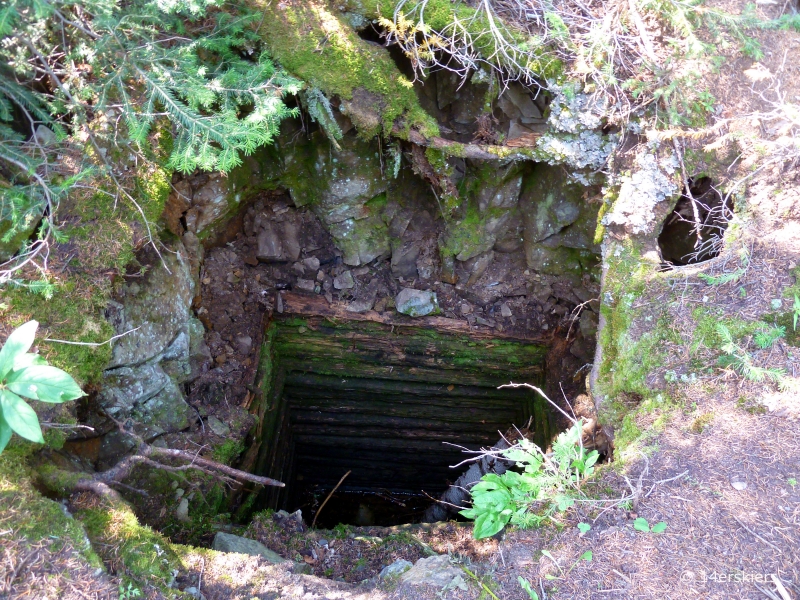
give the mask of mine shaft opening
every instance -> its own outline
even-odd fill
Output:
[[[675,207],[665,221],[658,239],[662,260],[668,265],[678,266],[701,263],[719,255],[724,233],[733,215],[733,201],[731,196],[724,198],[709,177],[696,177],[690,179]]]
[[[466,457],[459,449],[444,442],[476,449],[494,445],[513,425],[521,428],[529,423],[534,442],[546,446],[554,424],[545,401],[527,389],[497,389],[510,381],[543,384],[547,338],[480,337],[467,330],[455,331],[435,326],[446,319],[428,318],[417,324],[408,318],[388,323],[283,314],[271,320],[265,333],[259,372],[259,422],[253,471],[285,482],[287,487],[263,489],[254,503],[254,509],[300,510],[308,524],[318,513],[317,528],[334,528],[337,524],[389,526],[420,521],[425,511],[467,467],[449,468]],[[320,507],[344,474],[349,473],[321,511]],[[297,304],[300,297],[285,294],[284,304]]]

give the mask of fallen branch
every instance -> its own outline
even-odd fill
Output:
[[[122,501],[121,495],[110,486],[115,485],[127,486],[121,483],[130,475],[135,466],[142,464],[158,469],[173,472],[180,472],[194,470],[219,478],[228,483],[235,481],[246,481],[266,486],[285,487],[283,482],[239,470],[210,459],[203,458],[197,453],[191,453],[181,450],[153,446],[145,442],[140,436],[126,428],[122,423],[113,419],[120,431],[137,442],[135,453],[124,458],[108,470],[90,475],[81,476],[66,484],[75,474],[56,469],[49,473],[41,473],[46,483],[51,483],[53,488],[62,491],[88,491],[113,501]],[[177,465],[166,464],[158,459],[167,459],[185,463]]]
[[[341,478],[336,485],[327,496],[320,507],[317,511],[312,522],[311,528],[314,529],[316,521],[320,513],[329,500],[335,492],[340,486],[347,477],[351,474],[351,470],[348,470]]]

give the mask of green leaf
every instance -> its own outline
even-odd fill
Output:
[[[2,408],[3,416],[5,420],[12,430],[24,438],[34,442],[44,443],[42,434],[37,415],[33,409],[20,397],[6,389],[0,391],[0,408]]]
[[[662,533],[667,529],[667,525],[666,523],[662,521],[652,526],[652,532],[655,533]]]
[[[71,376],[64,371],[55,367],[42,365],[31,365],[19,371],[15,371],[8,377],[7,384],[8,388],[19,395],[46,402],[55,403],[60,403],[76,399],[84,395],[84,393]]]
[[[33,365],[47,365],[47,361],[38,354],[34,353],[27,353],[18,355],[12,366],[12,371],[17,371]]]
[[[9,335],[4,345],[0,351],[0,381],[2,381],[11,370],[17,357],[28,352],[34,341],[35,335],[38,325],[38,321],[29,321],[16,329]]]
[[[8,443],[12,435],[12,430],[6,421],[3,416],[2,410],[0,410],[0,454],[4,450]]]
[[[591,529],[591,525],[587,523],[578,523],[577,527],[582,534],[586,533]]]
[[[475,521],[474,534],[475,539],[481,539],[490,537],[501,531],[511,518],[511,514],[503,515],[492,512],[485,512],[477,517]]]
[[[639,531],[646,532],[650,532],[650,528],[649,524],[647,520],[641,517],[634,520],[633,525],[634,529]]]
[[[539,600],[538,594],[533,590],[531,585],[529,581],[521,576],[518,576],[518,582],[521,587],[529,596],[531,600]]]
[[[590,550],[588,551],[587,551],[581,555],[580,559],[589,562],[591,562],[593,558],[593,554],[591,550]]]

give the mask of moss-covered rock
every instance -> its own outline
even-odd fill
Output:
[[[362,40],[352,26],[352,13],[366,14],[359,10],[350,10],[350,18],[345,17],[337,5],[319,0],[304,2],[271,2],[264,0],[251,0],[253,8],[264,15],[260,32],[270,53],[288,71],[329,96],[337,96],[344,100],[346,110],[363,137],[370,138],[383,131],[389,133],[397,120],[403,119],[408,127],[416,127],[430,134],[438,133],[437,125],[420,107],[411,81],[401,73],[386,49]]]

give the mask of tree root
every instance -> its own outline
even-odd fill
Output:
[[[123,482],[131,473],[135,466],[142,464],[158,469],[174,472],[194,470],[213,476],[229,484],[244,481],[266,486],[286,487],[283,482],[239,470],[210,459],[203,458],[197,453],[192,453],[181,450],[153,446],[144,441],[141,437],[119,422],[115,421],[120,431],[137,442],[135,453],[124,458],[108,470],[93,474],[73,473],[58,469],[49,469],[39,472],[44,485],[59,492],[89,491],[113,503],[122,501],[122,497],[112,486],[117,485],[128,488]]]

